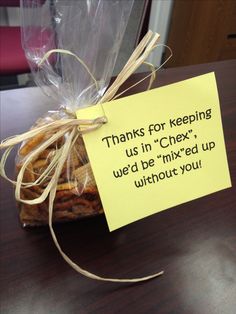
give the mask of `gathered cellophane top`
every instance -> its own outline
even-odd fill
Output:
[[[21,0],[22,45],[31,68],[32,76],[35,82],[47,96],[52,97],[58,104],[58,110],[46,113],[45,117],[37,119],[32,129],[56,120],[67,119],[70,111],[74,115],[80,109],[99,103],[107,88],[112,74],[134,0],[126,1],[121,0],[109,1],[105,0],[81,1],[74,0],[68,1],[60,0],[56,1],[44,0]],[[71,148],[58,180],[53,209],[53,222],[76,220],[77,218],[97,215],[103,212],[102,205],[82,137],[80,134]],[[36,181],[49,165],[54,156],[67,139],[67,133],[36,156],[27,166],[24,173],[23,182],[28,183]],[[48,223],[48,197],[43,202],[36,204],[28,204],[20,201],[20,219],[24,226],[34,226]],[[49,132],[42,132],[22,143],[16,158],[16,171],[18,174],[27,156],[53,134]],[[22,200],[30,200],[37,199],[43,193],[54,172],[53,168],[45,177],[36,184],[30,184],[26,187],[22,186],[20,191]],[[50,56],[44,57],[50,52]],[[32,99],[32,111],[34,109]]]

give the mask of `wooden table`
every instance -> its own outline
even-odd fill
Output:
[[[120,277],[142,276],[164,269],[166,273],[161,277],[145,283],[135,284],[118,284],[94,281],[79,275],[64,262],[54,245],[47,227],[26,230],[21,228],[11,186],[1,179],[1,313],[23,313],[57,313],[101,314],[112,313],[142,314],[147,313],[204,314],[215,313],[236,314],[236,193],[235,189],[236,179],[236,60],[222,62],[164,70],[158,73],[158,80],[156,87],[212,71],[216,72],[228,158],[233,187],[159,213],[110,233],[109,233],[104,216],[55,226],[56,232],[65,252],[84,268],[101,276]],[[22,132],[28,128],[36,118],[55,106],[53,102],[42,95],[38,88],[26,88],[1,92],[1,138]],[[8,166],[8,170],[13,174],[13,157]],[[142,91],[143,86],[138,86],[132,92]],[[142,74],[132,77],[130,81],[135,81]]]

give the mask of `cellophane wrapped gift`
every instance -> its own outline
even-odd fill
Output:
[[[22,0],[21,5],[22,31],[22,44],[36,84],[50,97],[56,99],[58,106],[58,110],[50,111],[36,121],[32,129],[56,120],[67,119],[79,109],[98,103],[108,86],[126,27],[132,6],[133,0],[126,1],[122,0],[79,0],[62,1]],[[76,220],[81,217],[96,215],[103,212],[102,205],[81,134],[73,144],[58,181],[56,194],[53,207],[53,222]],[[66,134],[40,152],[27,167],[23,179],[25,183],[35,182],[46,169],[59,149],[65,142],[67,138]],[[40,203],[31,205],[23,203],[19,203],[21,223],[25,226],[48,224],[48,199]],[[16,169],[18,174],[26,158],[41,144],[54,134],[51,132],[42,132],[23,143],[18,151],[16,162]],[[37,184],[26,187],[21,187],[21,199],[31,200],[39,197],[47,186],[53,174],[53,169]],[[46,53],[54,49],[57,50],[41,63]],[[97,82],[96,86],[85,65]],[[78,62],[78,60],[74,55],[78,56],[82,62]],[[64,51],[68,51],[75,55],[68,54]],[[32,110],[34,110],[33,99],[32,100]]]

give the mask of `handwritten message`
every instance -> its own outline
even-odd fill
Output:
[[[81,110],[77,112],[78,118],[94,118],[105,114],[109,122],[96,131],[83,135],[89,158],[94,174],[110,230],[114,230],[129,223],[160,211],[231,186],[226,154],[217,89],[214,73],[204,75],[156,89]]]

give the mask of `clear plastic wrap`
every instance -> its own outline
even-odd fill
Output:
[[[134,0],[72,0],[68,1],[58,0],[53,1],[33,0],[21,0],[22,31],[22,44],[36,84],[49,96],[53,97],[58,102],[58,111],[50,112],[43,117],[38,119],[32,129],[56,120],[67,119],[79,109],[98,103],[107,88],[109,83],[132,6]],[[57,186],[57,190],[54,202],[53,221],[73,220],[81,217],[94,215],[103,212],[99,196],[82,138],[80,135],[74,143],[62,170]],[[67,135],[65,134],[39,154],[27,167],[24,176],[24,182],[35,182],[49,165],[56,153],[67,139]],[[20,219],[24,225],[39,225],[48,223],[48,201],[47,198],[44,202],[32,205],[20,203]],[[24,142],[18,152],[16,163],[17,173],[21,168],[23,163],[32,152],[43,142],[54,134],[46,131]],[[41,195],[53,173],[53,168],[40,183],[27,188],[21,187],[21,198],[27,200],[34,199]],[[53,53],[40,64],[46,53],[53,49],[59,49],[69,51],[74,55],[69,55],[62,51]],[[78,62],[76,56],[83,62]],[[92,75],[88,74],[88,68]]]

